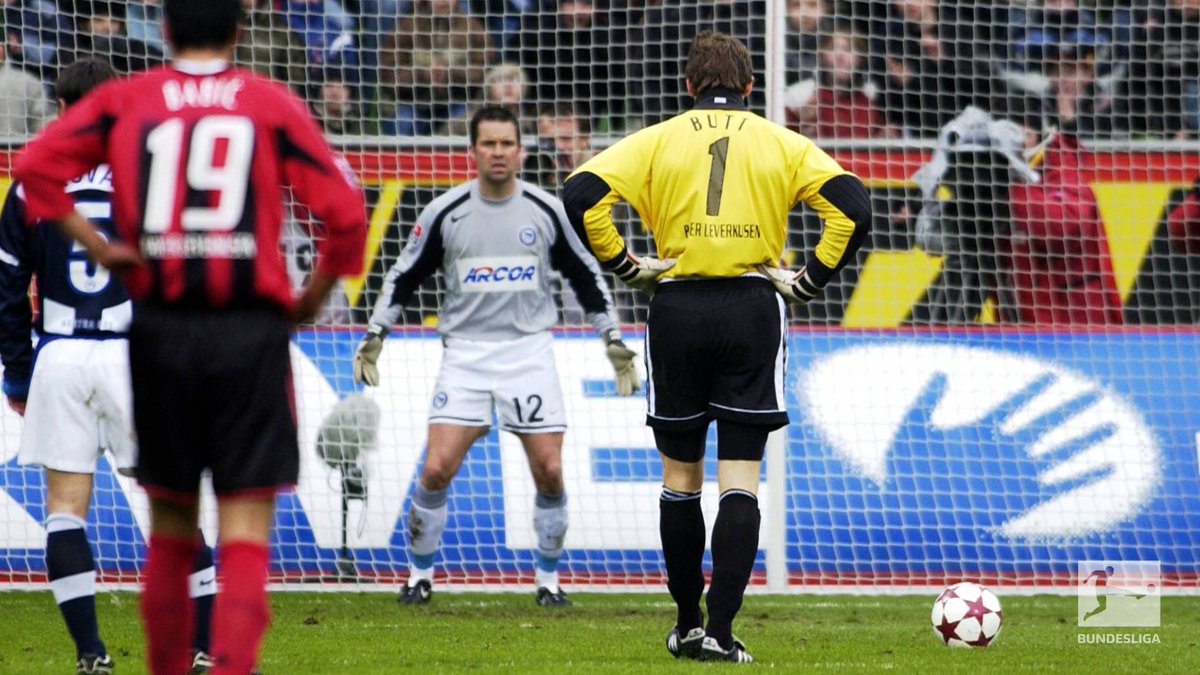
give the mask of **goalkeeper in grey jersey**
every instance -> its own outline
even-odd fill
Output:
[[[622,396],[641,388],[632,352],[624,345],[612,313],[612,298],[596,263],[573,232],[560,200],[516,176],[522,156],[517,119],[503,108],[487,107],[475,114],[470,123],[470,142],[479,177],[436,198],[421,213],[403,252],[389,272],[367,332],[354,357],[354,380],[374,387],[379,381],[377,363],[385,336],[420,283],[439,268],[443,274],[447,293],[439,314],[438,332],[443,336],[444,354],[430,410],[426,456],[408,516],[410,575],[399,600],[413,605],[428,602],[432,593],[432,566],[447,519],[447,490],[472,444],[489,431],[494,408],[501,429],[517,434],[528,456],[537,492],[535,508],[537,604],[547,607],[570,604],[558,582],[557,567],[567,528],[566,498],[561,469],[561,453],[566,417],[552,350],[551,328],[558,320],[548,275],[552,268],[564,274],[605,345]]]

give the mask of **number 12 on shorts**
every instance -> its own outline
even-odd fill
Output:
[[[525,409],[523,409],[521,401],[519,397],[513,397],[512,401],[514,405],[518,421],[522,423],[536,423],[544,421],[544,418],[539,415],[543,404],[543,400],[541,396],[536,394],[530,394],[525,401]],[[526,410],[528,413],[527,417],[525,414]]]

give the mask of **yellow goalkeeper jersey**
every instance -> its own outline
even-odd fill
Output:
[[[850,245],[856,224],[820,190],[829,180],[849,173],[810,140],[745,109],[739,97],[717,93],[698,98],[696,107],[671,119],[632,134],[590,159],[567,178],[568,212],[581,237],[601,262],[612,262],[625,254],[625,243],[610,215],[617,200],[625,200],[635,209],[653,236],[659,258],[676,258],[678,262],[663,278],[730,278],[753,272],[757,263],[777,267],[785,244],[788,212],[801,200],[819,213],[825,228],[813,255],[829,273],[841,266],[856,246]]]

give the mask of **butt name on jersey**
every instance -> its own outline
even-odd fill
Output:
[[[457,263],[462,293],[484,293],[538,290],[537,258],[533,256],[516,256],[514,257],[474,257],[461,259]]]
[[[227,110],[235,110],[238,106],[238,95],[246,84],[241,77],[226,79],[218,77],[206,77],[198,80],[187,80],[182,82],[170,80],[163,83],[162,91],[166,107],[174,113],[186,108],[223,108]]]

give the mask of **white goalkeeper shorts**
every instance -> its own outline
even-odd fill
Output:
[[[501,430],[522,434],[563,432],[567,428],[564,403],[554,359],[552,334],[544,332],[508,341],[478,341],[445,337],[442,361],[431,404],[429,423],[491,427],[494,411]]]
[[[136,447],[132,421],[131,391],[127,340],[54,339],[39,350],[33,371],[23,424],[18,460],[21,465],[40,466],[57,471],[75,473],[95,473],[98,459],[105,449],[112,453],[114,466],[119,470],[131,470],[135,463]]]

